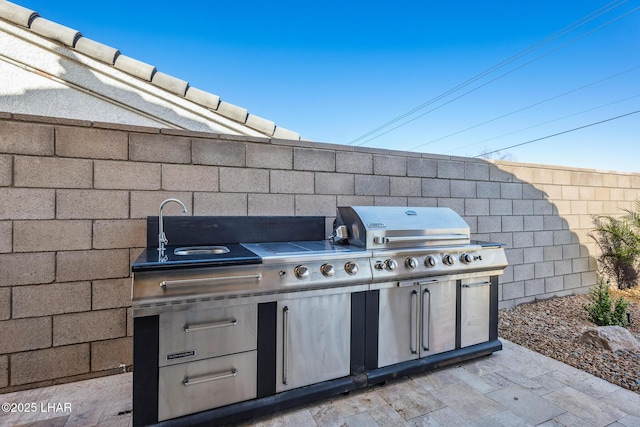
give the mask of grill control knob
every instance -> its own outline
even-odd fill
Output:
[[[405,264],[407,268],[412,269],[416,268],[418,265],[418,261],[415,257],[411,257],[406,259]]]
[[[357,273],[359,269],[358,265],[353,261],[350,261],[345,264],[345,270],[348,274],[353,275]]]
[[[298,265],[300,266],[295,267],[294,272],[295,276],[299,279],[306,279],[310,277],[310,272],[309,268],[303,265]]]
[[[334,266],[331,264],[326,263],[328,264],[323,264],[320,269],[322,274],[327,277],[329,277],[334,276],[335,272]]]
[[[438,262],[435,256],[430,255],[426,257],[425,262],[425,266],[428,267],[435,267],[438,263]]]
[[[463,254],[460,258],[460,259],[463,263],[468,264],[474,261],[474,257],[470,254]]]
[[[384,264],[385,264],[385,268],[389,271],[393,271],[396,270],[397,266],[397,262],[395,260],[391,259],[387,259]]]
[[[452,255],[448,254],[443,257],[443,263],[447,265],[454,265],[456,262],[456,258]]]

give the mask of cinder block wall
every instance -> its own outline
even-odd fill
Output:
[[[596,281],[594,247],[587,236],[593,214],[619,214],[640,196],[640,175],[510,163],[313,143],[155,129],[0,113],[0,392],[120,372],[132,363],[132,323],[130,305],[130,264],[145,244],[145,216],[157,214],[160,201],[172,196],[185,202],[191,215],[334,215],[337,205],[398,205],[451,207],[466,219],[477,239],[505,242],[510,265],[500,280],[500,306],[505,307],[540,298],[586,292]],[[167,215],[181,214],[175,205],[167,205]]]

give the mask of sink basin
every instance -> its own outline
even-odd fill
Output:
[[[229,252],[228,248],[224,246],[191,246],[187,247],[179,247],[174,250],[174,255],[181,255],[185,256],[190,255],[209,255],[224,254]]]

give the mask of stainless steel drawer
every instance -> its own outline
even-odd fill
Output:
[[[461,347],[465,347],[484,342],[489,341],[490,303],[490,289],[491,285],[489,277],[481,278],[467,279],[462,281],[461,292]]]
[[[166,366],[257,349],[257,304],[249,304],[205,310],[193,310],[163,313],[159,317],[159,366]]]
[[[161,368],[159,372],[158,397],[158,421],[165,420],[250,399],[257,398],[257,350]]]

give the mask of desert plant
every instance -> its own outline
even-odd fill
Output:
[[[599,279],[598,286],[592,289],[589,293],[590,304],[583,306],[588,313],[589,320],[599,326],[620,326],[624,327],[628,326],[628,310],[629,302],[622,297],[617,298],[613,301],[610,293],[609,284],[602,279]]]
[[[638,267],[640,256],[640,212],[627,211],[628,216],[620,218],[605,215],[592,217],[595,228],[594,233],[588,234],[596,243],[600,251],[598,262],[601,272],[614,280],[619,289],[631,288],[637,284],[639,274]]]

